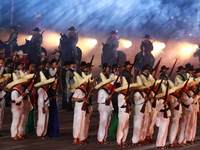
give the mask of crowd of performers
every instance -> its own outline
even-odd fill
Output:
[[[12,118],[11,129],[11,136],[14,140],[25,139],[28,134],[36,133],[39,139],[45,139],[49,137],[59,137],[58,108],[58,83],[61,78],[63,86],[62,109],[70,110],[74,110],[73,129],[73,135],[74,139],[73,144],[78,145],[84,145],[90,143],[87,141],[90,121],[93,109],[92,104],[98,102],[99,120],[99,125],[97,137],[98,144],[102,145],[111,143],[106,140],[108,135],[117,139],[117,147],[126,147],[131,146],[125,143],[129,129],[129,122],[130,116],[133,117],[133,131],[131,142],[133,146],[141,146],[150,142],[156,142],[156,147],[160,149],[167,149],[166,142],[167,134],[169,138],[169,147],[178,147],[185,146],[197,143],[195,139],[197,123],[197,116],[199,111],[200,73],[200,68],[194,69],[193,65],[188,63],[185,67],[181,66],[177,68],[175,79],[171,79],[171,75],[175,68],[176,61],[168,75],[168,67],[162,66],[160,72],[160,76],[157,80],[156,77],[160,60],[154,68],[148,64],[144,65],[140,75],[133,81],[132,69],[133,65],[128,61],[125,62],[121,73],[118,64],[109,67],[107,63],[102,65],[99,80],[95,77],[92,77],[93,57],[90,62],[81,61],[80,70],[76,72],[76,63],[73,61],[66,61],[63,67],[58,67],[59,58],[55,57],[50,60],[42,53],[40,56],[42,60],[35,65],[32,61],[28,61],[23,51],[19,51],[11,58],[5,59],[0,56],[0,81],[1,85],[0,98],[0,127],[3,119],[5,103],[7,105],[11,104]],[[154,125],[159,126],[157,139],[153,139]],[[35,108],[38,112],[38,118],[36,128],[35,127]],[[98,95],[97,99],[93,99],[93,90],[98,90]],[[107,131],[110,126],[110,132]]]

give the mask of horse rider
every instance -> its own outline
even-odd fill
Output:
[[[5,42],[5,43],[10,45],[10,48],[9,49],[5,51],[6,58],[10,57],[11,52],[9,51],[13,50],[11,51],[16,51],[18,46],[17,42],[18,32],[16,28],[15,27],[11,27],[10,30],[11,35],[10,36],[8,40],[6,41]]]
[[[116,52],[117,48],[118,50],[119,44],[116,34],[117,34],[117,31],[113,31],[109,33],[112,35],[107,39],[107,40],[105,44],[109,44],[109,45],[112,51],[113,50],[115,52]],[[115,55],[117,58],[117,53],[115,53]]]
[[[74,51],[73,53],[75,57],[77,54],[76,44],[78,43],[78,33],[75,32],[75,30],[76,30],[74,26],[70,27],[68,30],[70,31],[68,35],[67,36],[70,42],[71,47],[75,50]]]
[[[31,43],[35,45],[36,49],[39,51],[39,55],[41,55],[42,51],[41,46],[43,40],[43,36],[38,32],[42,31],[37,27],[34,27],[36,28],[32,30],[36,32],[35,33],[32,37],[31,39]]]

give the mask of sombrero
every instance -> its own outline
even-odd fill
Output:
[[[156,80],[155,86],[156,85],[159,84],[162,80],[160,79],[155,80],[153,76],[150,74],[149,73],[149,78],[151,82],[152,86]],[[144,85],[146,83],[148,83],[146,79],[145,78],[145,81],[143,77],[144,83],[143,81]],[[163,83],[165,82],[163,79]]]
[[[124,90],[128,88],[128,83],[124,76],[122,78],[122,86],[118,88],[115,89],[116,93],[117,92]]]
[[[134,83],[130,85],[130,89],[133,90],[140,89],[144,89],[149,88],[152,84],[152,82],[151,81],[147,81],[143,83],[139,76],[137,76],[137,83]]]
[[[18,84],[25,83],[29,80],[25,78],[20,78],[19,80],[15,73],[12,73],[13,79],[13,81],[6,85],[6,88],[10,89],[14,86]]]
[[[11,76],[11,74],[4,74],[0,76],[0,83],[1,83],[6,80],[8,80]]]
[[[34,83],[34,87],[38,87],[43,85],[51,83],[55,81],[55,78],[46,79],[46,78],[43,73],[44,72],[40,71],[40,82],[39,82],[35,84]]]
[[[75,87],[78,85],[78,82],[75,76],[73,76],[74,82],[75,82],[72,86],[71,93],[74,93],[76,89],[77,88],[72,88]]]
[[[34,74],[30,74],[26,75],[20,70],[19,69],[20,76],[21,78],[25,78],[29,80],[29,79],[33,78]]]
[[[71,87],[75,89],[85,82],[86,82],[93,76],[90,74],[85,77],[81,77],[77,72],[74,72],[74,75],[77,81],[77,84],[76,84]]]
[[[102,82],[95,86],[95,89],[98,89],[104,85],[111,82],[115,80],[117,78],[114,76],[112,77],[107,79],[103,74],[104,73],[100,73],[100,77],[102,81]]]
[[[195,85],[200,82],[200,76],[199,78],[195,78],[194,81],[193,81],[189,83],[188,82],[188,87],[190,87],[194,85]]]
[[[17,53],[17,55],[26,55],[28,54],[24,54],[22,50],[19,50]]]

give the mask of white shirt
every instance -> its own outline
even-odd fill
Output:
[[[42,109],[45,105],[49,105],[49,103],[48,96],[46,92],[43,88],[40,87],[38,90],[38,107],[42,107]],[[44,101],[47,100],[46,102]]]
[[[114,109],[112,105],[112,103],[111,101],[109,106],[108,106],[105,104],[106,100],[106,99],[109,95],[108,94],[104,89],[100,89],[98,92],[98,102],[99,106],[98,104],[98,110],[109,111],[115,110]]]

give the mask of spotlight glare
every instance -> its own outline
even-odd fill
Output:
[[[128,48],[131,46],[132,46],[132,42],[130,41],[125,41],[124,44],[125,47]]]
[[[92,39],[92,40],[87,41],[86,45],[90,46],[88,47],[93,47],[97,44],[97,40],[96,39]]]
[[[31,40],[32,36],[31,34],[28,38],[28,40]]]
[[[160,52],[165,53],[162,51],[165,47],[165,43],[161,43],[156,41],[156,42],[153,43],[154,48],[152,52],[153,55],[155,56],[159,54]]]

